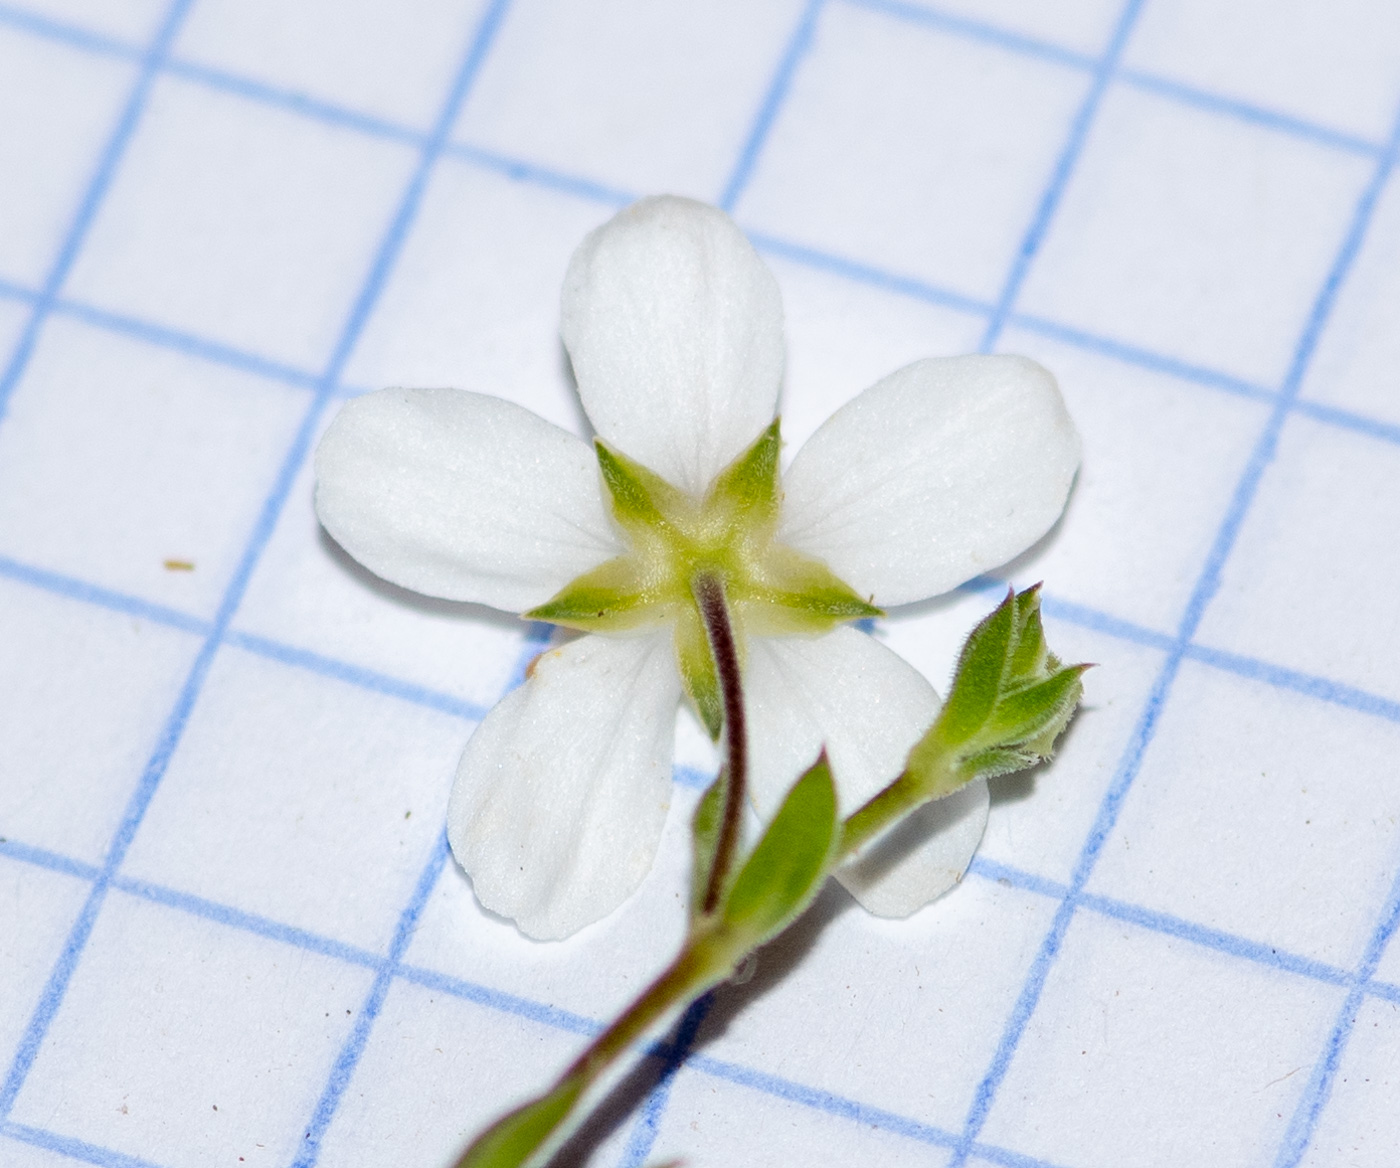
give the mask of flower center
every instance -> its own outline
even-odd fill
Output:
[[[686,691],[712,736],[718,736],[722,719],[721,701],[714,663],[696,598],[696,584],[704,576],[721,581],[742,651],[745,635],[818,634],[846,621],[880,615],[880,610],[861,598],[820,561],[775,541],[781,502],[778,455],[782,444],[777,419],[714,480],[701,498],[687,493],[598,440],[594,444],[614,516],[629,544],[627,552],[576,578],[549,601],[524,616],[584,630],[615,633],[670,622],[674,626],[678,664]]]

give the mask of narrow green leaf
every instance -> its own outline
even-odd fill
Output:
[[[722,770],[719,776],[706,790],[696,808],[692,822],[692,863],[690,911],[692,921],[699,915],[713,869],[722,821],[724,798],[728,780],[727,772]]]
[[[521,1168],[546,1142],[567,1116],[583,1091],[582,1080],[570,1078],[562,1082],[549,1093],[510,1112],[495,1123],[477,1138],[458,1161],[455,1168]]]
[[[821,888],[835,854],[840,835],[835,787],[824,750],[814,765],[797,780],[737,876],[721,908],[722,919],[754,948],[781,930],[809,905]]]

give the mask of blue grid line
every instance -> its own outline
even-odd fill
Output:
[[[1037,255],[1083,150],[1090,130],[1141,10],[1143,0],[1128,0],[1121,12],[1108,46],[1095,68],[1090,85],[1071,123],[1069,133],[1057,159],[1049,182],[1043,192],[1034,216],[1019,246],[979,346],[983,353],[993,351],[1032,264]]]
[[[1167,913],[1102,895],[1082,893],[1078,902],[1080,908],[1158,934],[1171,937],[1253,964],[1328,985],[1350,986],[1356,981],[1355,974],[1336,966]],[[1072,894],[1069,886],[981,856],[975,856],[968,871],[982,878],[1064,902]],[[1371,991],[1380,994],[1390,990],[1388,983],[1374,983]]]
[[[144,54],[137,78],[122,108],[113,132],[104,145],[75,215],[64,236],[36,303],[0,379],[0,420],[5,416],[9,400],[29,361],[52,303],[69,273],[125,152],[143,111],[161,61],[166,54],[191,5],[192,0],[174,0],[164,16],[154,38]]]
[[[1248,399],[1272,403],[1278,399],[1277,392],[1226,373],[1110,338],[1100,336],[1032,314],[1012,313],[1007,322],[1012,326],[1132,365]]]
[[[165,1168],[154,1162],[122,1153],[70,1137],[63,1136],[43,1129],[11,1122],[0,1123],[0,1134],[10,1139],[83,1162],[97,1165],[101,1168]]]
[[[1400,924],[1400,873],[1398,873],[1356,973],[1356,983],[1343,1004],[1326,1043],[1322,1057],[1315,1064],[1309,1081],[1290,1121],[1275,1163],[1275,1168],[1295,1168],[1311,1143],[1318,1121],[1330,1098],[1342,1057],[1350,1038],[1364,994],[1388,943]]]
[[[619,1168],[640,1168],[652,1152],[676,1076],[690,1055],[701,1027],[713,1004],[714,990],[690,1004],[684,1013],[677,1031],[676,1040],[659,1056],[662,1063],[658,1082],[648,1095],[619,1162]]]
[[[956,291],[931,284],[921,279],[889,272],[869,264],[759,232],[745,229],[745,233],[757,250],[850,280],[939,306],[974,315],[987,316],[994,310],[992,305]]]
[[[119,875],[111,880],[111,887],[130,896],[238,931],[247,933],[301,950],[337,960],[349,965],[379,971],[384,963],[381,957],[362,948],[254,913],[149,881]]]
[[[480,721],[486,709],[459,697],[377,671],[254,634],[229,629],[224,636],[225,644],[299,669],[471,721]],[[213,628],[212,622],[126,594],[95,586],[65,575],[33,567],[0,555],[0,576],[64,598],[86,603],[106,610],[134,616],[177,630],[207,638]]]
[[[1400,703],[1353,687],[1241,655],[1195,644],[1186,647],[1184,656],[1197,662],[1281,689],[1290,690],[1327,703],[1400,724]]]
[[[0,1121],[7,1120],[75,970],[115,873],[133,840],[185,728],[221,642],[251,578],[309,448],[319,416],[330,400],[337,378],[378,297],[420,203],[427,178],[504,9],[506,0],[497,0],[484,15],[430,139],[406,187],[399,208],[377,248],[369,272],[338,339],[318,389],[287,452],[239,564],[228,585],[212,627],[196,659],[110,845],[106,859],[26,1027],[0,1092]],[[169,21],[162,31],[166,44],[174,29]],[[140,93],[149,89],[149,78],[145,74]],[[190,0],[180,0],[182,14]],[[130,135],[130,126],[124,121],[124,134]]]
[[[302,388],[315,389],[319,380],[317,375],[222,343],[62,297],[55,297],[50,306],[50,314],[75,319],[95,328],[136,339],[153,346],[173,350],[203,360]],[[35,306],[40,301],[40,293],[0,278],[0,297]]]
[[[95,879],[99,871],[97,866],[85,863],[49,850],[0,836],[0,856],[88,881]]]
[[[356,1018],[355,1024],[338,1056],[322,1095],[317,1104],[306,1133],[302,1150],[294,1160],[292,1168],[311,1168],[318,1159],[325,1135],[355,1071],[424,907],[446,863],[448,852],[446,836],[439,835],[429,861],[422,870],[411,898],[400,916],[386,960],[376,976]]]
[[[1383,155],[1384,146],[1331,128],[1229,97],[1201,90],[1161,76],[1137,70],[1124,70],[1117,76],[1120,82],[1142,91],[1211,113],[1232,118],[1310,142],[1317,145],[1374,159]]]
[[[635,201],[639,196],[582,176],[568,174],[543,166],[459,141],[448,146],[444,155],[498,174],[517,182],[526,183],[618,210]]]
[[[146,620],[182,631],[202,635],[209,631],[209,623],[186,613],[127,594],[121,593],[52,571],[28,565],[0,554],[0,576],[54,595]]]
[[[759,155],[765,145],[779,110],[787,97],[798,65],[810,49],[825,0],[808,0],[784,51],[731,174],[724,186],[717,205],[730,214],[750,180]]]
[[[1311,400],[1299,399],[1293,407],[1298,414],[1337,428],[1348,429],[1382,441],[1400,444],[1400,424],[1376,420],[1354,412]]]
[[[842,0],[847,6],[868,11],[908,23],[916,24],[995,46],[1011,52],[1091,73],[1098,64],[1098,58],[987,22],[923,5],[896,0]]]
[[[1034,1013],[1083,891],[1155,734],[1160,717],[1190,643],[1219,584],[1227,560],[1277,446],[1278,438],[1341,286],[1362,243],[1381,192],[1390,176],[1400,144],[1400,122],[1397,118],[1385,152],[1355,206],[1348,229],[1311,308],[1277,400],[1257,440],[1250,459],[1239,480],[1183,614],[1174,648],[1167,656],[1077,862],[1066,899],[1062,900],[1006,1024],[995,1055],[978,1086],[958,1147],[947,1168],[961,1168],[985,1122],[1030,1018]]]
[[[472,702],[373,670],[259,636],[233,631],[226,636],[226,643],[270,660],[276,661],[351,685],[450,715],[468,721],[480,721],[486,714],[487,708]]]

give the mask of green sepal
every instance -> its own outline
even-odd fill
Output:
[[[720,685],[706,631],[697,611],[692,607],[677,613],[674,635],[678,667],[684,690],[702,723],[713,741],[719,740],[723,722],[723,701]]]
[[[582,1093],[584,1084],[581,1079],[567,1078],[547,1094],[515,1109],[498,1120],[475,1140],[456,1163],[455,1168],[522,1168],[541,1149],[564,1120]]]
[[[810,904],[822,887],[835,856],[840,837],[836,791],[824,750],[818,760],[797,780],[736,877],[719,911],[724,924],[750,948],[756,947],[786,927]]]
[[[728,781],[727,771],[721,770],[719,775],[704,792],[696,808],[692,821],[692,861],[690,915],[692,921],[700,916],[713,869],[722,822],[724,802]]]
[[[822,634],[840,623],[884,616],[883,610],[864,599],[821,562],[785,546],[773,545],[765,556],[761,574],[730,589],[732,602],[746,613],[753,632],[759,635]]]
[[[609,491],[613,513],[621,525],[630,531],[667,526],[685,506],[685,495],[654,472],[608,446],[600,439],[595,439],[595,450],[603,480]]]
[[[781,449],[780,422],[776,417],[756,440],[719,474],[708,491],[703,506],[705,511],[719,518],[729,515],[742,516],[746,526],[770,526],[776,521],[781,497],[779,486],[779,457]]]
[[[525,619],[543,621],[587,631],[602,628],[614,631],[637,626],[657,617],[650,609],[656,598],[636,559],[621,555],[576,578],[546,603],[522,614]]]

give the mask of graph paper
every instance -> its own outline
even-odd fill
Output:
[[[1027,353],[1055,371],[1084,440],[1084,465],[1064,520],[1020,560],[944,599],[890,614],[874,631],[943,687],[962,636],[1011,583],[1044,582],[1048,637],[1063,658],[1093,661],[1084,708],[1053,765],[997,783],[985,842],[961,886],[905,923],[872,919],[833,885],[744,985],[724,986],[646,1050],[559,1163],[1038,1168],[1379,1168],[1400,1162],[1400,606],[1400,6],[1384,0],[446,0],[39,0],[0,6],[0,1155],[5,1168],[445,1165],[477,1127],[552,1076],[663,963],[681,935],[687,820],[715,759],[683,719],[671,815],[654,872],[619,911],[564,943],[534,944],[478,908],[441,835],[446,798],[462,744],[551,633],[497,613],[422,599],[374,580],[316,527],[308,456],[342,399],[375,387],[451,385],[503,396],[587,436],[556,329],[563,267],[581,236],[643,193],[689,194],[728,209],[777,275],[788,314],[783,410],[790,451],[862,387],[918,357],[983,350]]]

